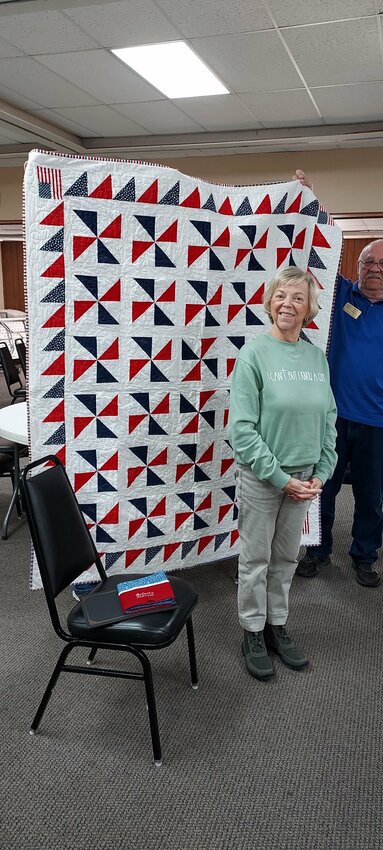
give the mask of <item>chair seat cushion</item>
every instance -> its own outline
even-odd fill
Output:
[[[69,632],[75,637],[91,639],[98,641],[119,643],[139,646],[145,649],[155,649],[168,645],[174,641],[184,625],[198,598],[197,593],[189,581],[170,575],[168,577],[176,597],[177,607],[163,611],[137,615],[125,620],[99,627],[89,627],[82,611],[81,602],[74,607],[70,613],[67,620]],[[103,587],[108,591],[114,589],[119,582],[143,577],[141,575],[125,573],[108,577]]]

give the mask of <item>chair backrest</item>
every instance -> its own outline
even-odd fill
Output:
[[[21,387],[22,385],[17,369],[13,361],[10,351],[6,342],[2,341],[0,343],[0,362],[10,394],[13,395],[12,390],[12,385],[17,384]]]
[[[15,339],[15,345],[17,352],[20,365],[25,377],[26,377],[26,348],[24,340],[20,337]]]
[[[83,572],[95,564],[102,579],[106,577],[105,573],[65,470],[59,459],[54,455],[49,455],[24,466],[21,478],[21,493],[42,580],[47,597],[51,601]],[[49,462],[55,464],[34,475],[29,475],[30,471]]]

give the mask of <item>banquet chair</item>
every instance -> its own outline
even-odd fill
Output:
[[[17,352],[20,365],[25,378],[26,376],[26,348],[24,340],[20,337],[15,338],[15,345]]]
[[[31,726],[31,735],[37,730],[59,676],[63,672],[79,673],[139,680],[144,682],[145,688],[154,760],[156,766],[161,765],[161,748],[151,667],[147,651],[161,649],[172,644],[186,625],[192,688],[198,687],[197,669],[191,612],[197,601],[197,594],[189,581],[169,575],[169,579],[178,603],[175,608],[154,613],[135,614],[132,618],[106,625],[89,627],[80,603],[75,605],[68,613],[66,626],[62,624],[56,604],[56,597],[78,578],[82,572],[95,565],[104,590],[115,590],[117,583],[127,580],[127,573],[108,577],[101,562],[65,470],[57,456],[48,455],[25,466],[21,476],[21,493],[53,628],[65,645],[55,666]],[[137,672],[91,666],[99,649],[128,653],[139,661],[142,669]],[[90,650],[86,666],[66,664],[66,659],[71,651],[80,647],[86,647]],[[123,733],[129,724],[121,723]],[[130,724],[131,733],[136,734],[135,728]],[[36,474],[37,466],[45,468]]]
[[[21,400],[25,401],[26,397],[26,392],[25,388],[22,384],[18,371],[13,361],[10,351],[6,342],[1,340],[0,345],[0,363],[8,389],[12,399],[11,405],[17,400]]]
[[[13,445],[4,445],[0,445],[0,477],[9,476],[11,480],[13,492],[15,489],[15,470],[14,447]],[[15,502],[18,516],[21,517],[22,514],[20,502],[20,498],[16,498]]]

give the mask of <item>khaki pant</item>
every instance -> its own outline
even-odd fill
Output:
[[[296,567],[302,530],[309,502],[293,500],[282,491],[269,483],[259,481],[247,466],[239,466],[237,474],[237,496],[239,507],[238,527],[240,538],[240,549],[238,583],[238,604],[239,622],[243,629],[253,632],[263,630],[266,620],[273,625],[285,625],[288,615],[288,600],[290,587]],[[303,471],[294,473],[294,477],[309,481],[313,471],[311,467]]]

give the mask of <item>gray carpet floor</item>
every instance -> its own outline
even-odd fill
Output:
[[[82,676],[62,676],[36,736],[30,737],[28,728],[61,646],[51,627],[42,592],[28,590],[29,536],[25,521],[12,517],[9,540],[0,542],[1,564],[1,710],[0,847],[6,850],[236,850],[379,850],[382,846],[382,716],[382,587],[364,590],[355,581],[347,553],[352,509],[350,487],[344,487],[338,502],[333,563],[314,580],[293,579],[289,629],[311,659],[310,668],[295,674],[275,659],[276,681],[260,684],[244,671],[236,613],[235,562],[193,568],[186,573],[200,594],[194,617],[200,688],[194,692],[189,685],[186,637],[182,635],[172,647],[152,655],[164,760],[161,769],[153,766],[143,684]],[[0,517],[5,510],[10,492],[9,481],[0,481]],[[73,603],[68,591],[61,602],[65,610]],[[99,652],[97,661],[108,664],[108,653]]]

